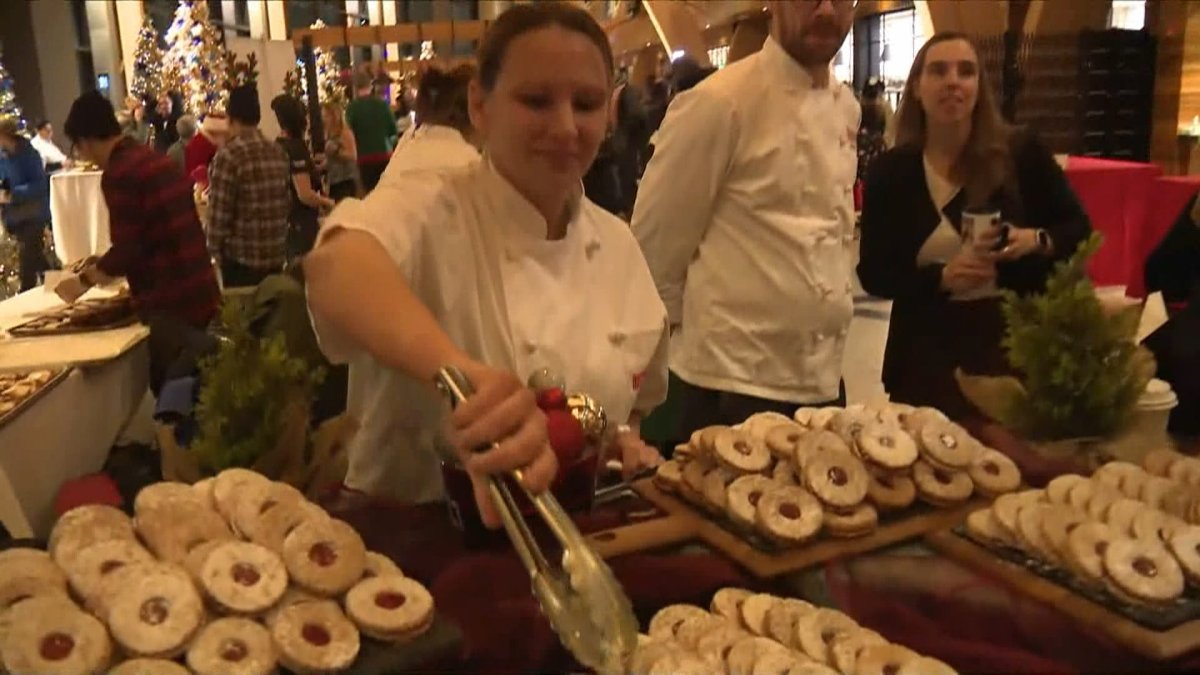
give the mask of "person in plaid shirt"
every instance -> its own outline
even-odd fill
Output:
[[[101,93],[93,91],[80,96],[72,105],[64,129],[78,154],[102,168],[101,187],[110,216],[111,247],[102,256],[85,260],[76,275],[64,279],[54,290],[67,302],[73,302],[93,285],[121,277],[126,277],[138,316],[148,325],[154,318],[168,316],[201,330],[214,318],[221,297],[193,198],[191,185],[169,158],[122,134],[112,105]]]
[[[228,107],[230,136],[228,142],[218,152],[209,167],[209,248],[219,261],[225,287],[256,286],[265,276],[282,271],[286,258],[286,241],[291,200],[290,194],[291,172],[288,158],[282,147],[264,137],[258,127],[261,115],[256,89],[248,85],[231,90]]]

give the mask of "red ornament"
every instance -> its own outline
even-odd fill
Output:
[[[586,446],[586,439],[581,425],[573,415],[565,410],[553,409],[546,411],[547,427],[549,442],[559,461],[560,468],[572,465],[580,459]]]
[[[565,410],[566,406],[567,398],[564,391],[560,388],[555,387],[538,392],[536,396],[538,407],[547,412],[554,410]]]

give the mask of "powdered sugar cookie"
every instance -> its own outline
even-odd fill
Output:
[[[693,504],[704,506],[706,503],[703,496],[703,484],[705,475],[716,467],[715,462],[707,459],[695,459],[684,466],[680,488],[680,495]]]
[[[773,640],[763,637],[753,636],[741,639],[733,644],[726,656],[725,663],[728,673],[751,673],[755,663],[761,655],[774,653],[790,655],[787,649]]]
[[[998,495],[1014,491],[1020,486],[1021,474],[1016,464],[1004,454],[992,449],[983,449],[968,468],[968,474],[972,481],[977,492],[986,497],[994,498]]]
[[[98,542],[114,539],[136,540],[132,523],[124,513],[117,509],[104,505],[86,505],[72,509],[59,518],[50,535],[48,542],[48,551],[55,561],[61,565],[63,561],[72,559],[80,550]]]
[[[740,604],[742,623],[753,635],[762,636],[766,634],[766,616],[770,608],[776,604],[777,600],[774,596],[763,593],[751,595]]]
[[[779,484],[761,475],[744,475],[731,482],[727,490],[727,507],[730,518],[739,525],[752,530],[755,525],[757,503],[761,497]]]
[[[865,422],[857,434],[855,447],[862,459],[890,471],[901,470],[909,467],[917,460],[918,450],[915,441],[899,427],[892,427],[879,422]]]
[[[434,616],[434,603],[432,597],[425,587],[413,580],[397,575],[386,575],[362,580],[349,590],[345,600],[346,613],[359,628],[362,633],[379,640],[394,642],[410,640],[424,633],[432,624]]]
[[[834,415],[829,424],[829,430],[839,435],[846,444],[853,448],[857,441],[857,436],[867,424],[878,423],[878,418],[862,409],[845,409]]]
[[[965,528],[970,537],[976,541],[987,546],[1002,545],[1012,545],[1012,541],[1005,531],[1000,527],[991,508],[983,508],[970,513],[965,522]]]
[[[797,445],[807,436],[808,430],[798,424],[792,423],[782,423],[771,428],[766,434],[765,441],[768,449],[773,456],[782,460],[790,460],[794,458]]]
[[[1054,551],[1057,559],[1065,564],[1069,560],[1070,555],[1068,547],[1069,536],[1076,528],[1090,521],[1089,517],[1085,514],[1067,506],[1051,505],[1044,513],[1041,528],[1046,541]]]
[[[732,428],[725,425],[713,425],[697,431],[697,441],[702,454],[710,458],[716,453],[716,443],[717,437]]]
[[[1195,485],[1200,484],[1200,459],[1187,456],[1182,456],[1171,463],[1168,472],[1167,477],[1178,482],[1190,485]]]
[[[722,466],[738,474],[749,473],[756,473],[764,471],[770,466],[772,456],[763,443],[756,442],[750,435],[730,429],[717,435],[715,443],[715,456]]]
[[[700,638],[712,631],[729,623],[729,619],[713,614],[707,614],[703,616],[697,615],[686,619],[680,624],[674,635],[675,641],[687,650],[695,651]]]
[[[1132,535],[1132,524],[1135,517],[1147,507],[1138,500],[1125,498],[1117,500],[1111,504],[1107,511],[1105,521],[1118,533],[1124,535]]]
[[[888,644],[888,641],[876,632],[861,628],[856,630],[838,633],[829,644],[829,652],[832,666],[842,673],[857,673],[857,663],[860,654],[868,647]]]
[[[265,548],[249,542],[232,541],[220,544],[211,551],[201,566],[200,578],[205,594],[224,610],[240,615],[254,615],[266,611],[281,598],[288,585],[288,575],[283,563],[277,554]]]
[[[1123,499],[1123,495],[1116,489],[1100,483],[1093,483],[1092,494],[1087,503],[1084,509],[1093,519],[1103,522],[1107,520],[1107,514],[1110,507],[1119,500]]]
[[[902,426],[914,439],[918,439],[919,435],[925,424],[932,422],[948,422],[949,418],[943,413],[935,408],[925,407],[919,407],[906,412],[899,414]]]
[[[974,486],[968,475],[960,471],[946,471],[921,460],[913,466],[913,480],[920,498],[931,505],[943,508],[949,508],[967,501],[973,492]]]
[[[1055,478],[1048,483],[1045,489],[1046,499],[1051,503],[1063,505],[1067,505],[1070,503],[1068,497],[1070,490],[1078,484],[1087,482],[1086,478],[1076,474],[1065,474]]]
[[[293,605],[311,602],[326,602],[326,598],[321,597],[299,588],[293,586],[288,588],[277,604],[265,613],[262,618],[263,623],[269,628],[273,627],[278,616],[279,612]]]
[[[877,528],[878,522],[878,513],[872,505],[864,502],[849,508],[827,508],[823,517],[823,526],[826,532],[831,536],[839,538],[853,538],[869,534]]]
[[[805,489],[798,487],[781,486],[759,498],[756,513],[756,525],[759,531],[774,541],[786,545],[793,545],[802,543],[816,534],[820,529],[824,515],[823,509],[819,501]]]
[[[298,527],[287,536],[284,545],[283,558],[292,582],[314,593],[331,596],[343,593],[363,576],[366,549],[361,538],[353,528],[339,520],[330,519],[326,521],[308,521]]]
[[[1168,548],[1178,562],[1185,576],[1191,583],[1196,584],[1200,583],[1200,527],[1194,527],[1181,528],[1172,534],[1168,543]]]
[[[767,635],[781,644],[791,649],[799,649],[795,636],[795,626],[799,617],[815,610],[814,606],[807,602],[800,600],[787,598],[778,600],[767,612],[765,626]]]
[[[1169,479],[1156,476],[1149,476],[1141,485],[1138,498],[1152,508],[1157,509],[1161,509],[1164,503],[1164,499],[1168,492],[1175,487],[1175,483]]]
[[[134,513],[139,516],[169,501],[183,501],[196,507],[203,507],[204,503],[200,495],[189,485],[184,483],[165,481],[151,484],[144,487],[137,494],[134,504]]]
[[[111,574],[110,579],[120,579],[122,585],[111,597],[104,600],[107,622],[114,639],[131,655],[171,658],[183,652],[185,646],[202,623],[205,613],[202,601],[189,576],[179,567],[126,565],[119,576]],[[135,569],[135,574],[124,573]]]
[[[1052,564],[1058,564],[1057,549],[1050,544],[1044,532],[1043,525],[1048,509],[1053,509],[1051,505],[1038,503],[1028,505],[1019,512],[1017,523],[1017,533],[1023,549],[1029,554],[1036,558]]]
[[[392,575],[405,576],[399,566],[389,558],[379,553],[371,551],[367,551],[365,555],[365,562],[364,577],[370,577],[388,575]]]
[[[812,420],[814,415],[818,409],[810,407],[802,407],[797,409],[793,416],[794,421],[803,427],[808,428],[812,428]]]
[[[678,604],[668,606],[660,610],[652,617],[648,630],[651,637],[656,638],[673,638],[677,629],[686,618],[708,615],[703,609],[691,605]]]
[[[754,593],[745,589],[729,587],[718,590],[712,598],[710,606],[712,613],[725,618],[740,626],[742,623],[741,604]]]
[[[305,502],[279,504],[265,512],[254,526],[251,541],[278,553],[283,553],[285,540],[294,530],[307,523],[324,523],[330,520],[329,516],[313,503]]]
[[[1175,461],[1183,457],[1183,455],[1170,448],[1158,448],[1147,453],[1143,458],[1143,468],[1151,475],[1162,477],[1167,477],[1171,466]]]
[[[857,623],[841,612],[824,608],[819,608],[798,618],[796,628],[796,638],[802,651],[816,661],[828,665],[832,664],[832,656],[829,651],[829,646],[839,634],[853,632],[860,629]]]
[[[269,479],[261,474],[251,470],[239,468],[231,468],[221,472],[215,477],[212,486],[213,501],[217,510],[227,521],[232,522],[234,518],[234,511],[238,498],[249,491],[253,486],[262,487],[270,483]]]
[[[921,457],[931,465],[944,471],[963,471],[974,461],[982,447],[961,427],[951,422],[941,421],[933,421],[923,424],[919,435],[920,451]]]
[[[702,494],[709,511],[716,515],[723,516],[728,512],[728,488],[740,474],[723,466],[717,466],[705,474],[702,486]]]
[[[957,671],[942,661],[928,657],[920,657],[904,663],[896,672],[895,675],[957,675]]]
[[[784,485],[797,485],[801,482],[794,464],[791,460],[778,460],[771,471],[771,478],[773,482]]]
[[[173,661],[164,659],[136,658],[122,662],[119,666],[108,671],[108,675],[190,675],[189,670],[183,666]]]
[[[665,492],[674,493],[678,491],[682,478],[682,473],[683,469],[681,464],[676,458],[665,462],[657,467],[653,480],[654,485]]]
[[[71,585],[77,596],[85,600],[92,607],[104,577],[125,565],[154,562],[153,556],[137,542],[125,539],[116,539],[98,543],[81,550],[65,567]]]
[[[834,452],[822,452],[807,463],[803,472],[804,484],[822,503],[835,507],[843,508],[857,505],[866,498],[869,480],[866,471],[859,460],[848,453]]]
[[[230,523],[243,538],[252,539],[256,536],[256,529],[264,519],[264,515],[272,509],[285,504],[300,504],[306,501],[304,495],[290,485],[280,482],[259,483],[253,481],[245,484],[233,501],[233,517]]]
[[[759,654],[754,663],[749,675],[837,675],[837,672],[806,658],[802,658],[789,651],[770,650]]]
[[[1184,589],[1184,576],[1176,560],[1159,541],[1137,540],[1127,538],[1111,541],[1103,555],[1104,568],[1112,582],[1123,592],[1145,603],[1159,604],[1171,601],[1180,596]]]
[[[1105,523],[1090,522],[1077,526],[1068,537],[1068,554],[1066,562],[1082,580],[1093,583],[1102,582],[1105,578],[1103,556],[1112,542],[1119,538]]]
[[[891,475],[881,472],[870,473],[867,496],[869,501],[882,511],[895,511],[907,508],[916,500],[916,488],[911,478],[907,476],[897,475]]]
[[[204,626],[187,650],[186,658],[189,668],[198,675],[266,675],[275,672],[278,660],[275,646],[267,629],[253,620],[235,617],[229,617],[216,620]]]
[[[1130,524],[1130,532],[1134,538],[1164,542],[1168,542],[1175,532],[1188,527],[1185,522],[1161,511],[1150,509],[1146,509],[1136,514]]]
[[[57,675],[81,675],[103,672],[111,658],[112,646],[103,624],[93,617],[81,611],[63,596],[41,596],[17,602],[8,612],[6,620],[9,629],[0,634],[0,651],[3,655],[6,672],[21,673],[53,673]]]
[[[827,430],[836,415],[841,413],[843,409],[839,407],[831,407],[816,408],[810,418],[809,427],[814,430]]]
[[[296,674],[333,672],[348,668],[357,656],[360,646],[358,630],[343,614],[337,604],[331,601],[294,604],[279,612],[270,631],[279,652],[280,665]]]
[[[181,565],[190,550],[203,543],[216,540],[232,540],[234,536],[225,521],[215,512],[182,502],[165,502],[137,517],[137,529],[150,549],[160,560]]]
[[[810,461],[828,451],[839,452],[852,455],[850,447],[843,441],[839,435],[827,430],[820,430],[809,434],[803,438],[796,448],[794,463],[800,474]]]
[[[893,675],[920,658],[918,654],[904,647],[893,644],[867,646],[860,654],[856,664],[857,672],[863,675]]]

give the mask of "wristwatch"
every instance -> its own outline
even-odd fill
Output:
[[[1039,253],[1046,254],[1050,252],[1052,244],[1050,237],[1047,230],[1038,228],[1035,233]]]

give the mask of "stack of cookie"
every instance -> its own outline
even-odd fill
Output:
[[[26,374],[6,373],[0,373],[0,418],[14,410],[53,379],[55,373],[48,370],[38,370]]]
[[[708,674],[792,673],[807,675],[835,675],[839,673],[891,673],[897,675],[952,675],[955,671],[946,664],[890,642],[877,633],[859,626],[853,619],[836,610],[816,607],[804,601],[752,593],[744,589],[728,588],[715,593],[710,612],[691,605],[672,605],[658,612],[651,621],[648,635],[640,636],[639,645],[629,660],[627,672],[639,675],[647,673]]]
[[[1146,472],[1159,480],[1153,481],[1153,493],[1157,503],[1163,510],[1192,524],[1200,524],[1200,459],[1182,454],[1172,449],[1166,448],[1149,452],[1143,459],[1143,466]]]
[[[275,672],[279,666],[296,673],[336,672],[351,667],[360,649],[360,634],[385,642],[403,642],[422,634],[432,623],[434,608],[430,593],[385,557],[368,551],[352,527],[331,517],[292,488],[247,470],[233,469],[196,484],[158,483],[141,490],[135,501],[133,521],[116,508],[94,505],[79,507],[61,516],[49,539],[49,553],[24,548],[0,553],[0,671],[72,673],[205,673],[231,675]],[[106,670],[113,661],[125,661],[112,670]]]
[[[991,507],[971,513],[966,523],[967,534],[984,546],[1016,548],[1042,564],[1069,572],[1082,586],[1107,591],[1118,600],[1130,605],[1157,605],[1171,603],[1184,594],[1186,582],[1200,585],[1200,529],[1163,510],[1171,495],[1178,493],[1178,486],[1171,479],[1153,475],[1132,463],[1112,462],[1099,468],[1090,478],[1072,474],[1057,477],[1043,490],[1030,490],[1000,497]]]
[[[879,409],[866,407],[801,409],[793,419],[773,413],[756,414],[737,427],[709,427],[695,433],[688,443],[676,448],[675,457],[658,468],[654,483],[748,532],[756,533],[780,545],[795,547],[825,531],[833,537],[862,537],[876,530],[880,512],[902,511],[919,499],[937,507],[954,507],[967,501],[975,492],[988,498],[1016,490],[1022,480],[1018,468],[1007,456],[987,448],[935,409],[887,404]]]

